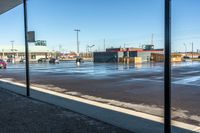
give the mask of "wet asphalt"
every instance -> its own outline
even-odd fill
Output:
[[[62,62],[59,64],[30,64],[30,78],[32,84],[46,85],[54,87],[58,87],[63,89],[67,91],[71,91],[78,92],[84,95],[88,95],[130,103],[142,104],[151,105],[156,105],[163,108],[164,94],[164,85],[163,76],[164,76],[163,69],[164,71],[163,63],[148,63],[133,65],[135,64],[111,64],[99,63],[95,64],[91,62],[85,62],[78,66],[72,60],[67,62]],[[180,63],[172,63],[172,106],[175,108],[185,110],[192,115],[200,115],[200,62],[184,62]],[[8,69],[0,69],[0,78],[11,78],[20,82],[25,82],[25,64],[8,64]]]

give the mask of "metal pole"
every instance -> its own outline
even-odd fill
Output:
[[[165,30],[165,61],[164,66],[165,64],[164,71],[164,132],[167,133],[171,133],[171,0],[165,0],[165,27],[164,32]]]
[[[10,41],[11,43],[12,49],[11,47],[11,51],[12,55],[11,53],[12,58],[11,56],[12,62],[13,64],[14,62],[14,56],[15,56],[14,52],[13,48],[14,50],[13,46],[14,47],[13,45],[14,41]]]
[[[77,52],[79,55],[79,44],[78,33],[78,29],[77,31]]]
[[[80,30],[78,29],[73,30],[77,32],[77,53],[79,57],[79,39],[78,32],[80,32]]]
[[[104,51],[106,51],[106,43],[104,38]]]
[[[152,32],[151,44],[152,45],[154,45],[154,34]]]
[[[26,64],[26,88],[27,90],[26,95],[29,96],[30,96],[30,82],[29,67],[29,55],[28,40],[27,35],[28,31],[27,20],[27,0],[23,0],[24,14],[24,27],[25,41],[25,50]]]
[[[193,41],[192,43],[192,60],[194,55],[193,46]]]
[[[11,51],[13,51],[14,47],[14,41],[11,41],[12,48]]]
[[[184,42],[185,50],[185,56],[187,56],[187,46]]]

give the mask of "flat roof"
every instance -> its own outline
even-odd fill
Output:
[[[52,52],[53,50],[46,46],[36,46],[33,44],[29,44],[29,52]],[[7,53],[13,52],[12,49],[11,45],[1,45],[0,43],[0,53],[4,52]],[[19,45],[15,44],[14,46],[13,44],[13,48],[14,52],[25,52],[25,46],[23,45]]]
[[[0,15],[6,12],[19,5],[22,3],[22,0],[0,0]]]

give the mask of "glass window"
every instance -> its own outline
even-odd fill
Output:
[[[200,80],[199,61],[199,55],[200,55],[199,51],[200,45],[199,46],[200,40],[199,41],[200,35],[199,28],[200,30],[199,22],[200,24],[199,13],[200,9],[199,8],[200,1],[196,0],[173,0],[172,19],[172,58],[173,62],[172,71],[172,119],[176,121],[182,122],[193,126],[200,127],[200,108],[199,103],[200,99],[199,95],[200,93],[199,84]]]
[[[23,15],[23,7],[24,6],[20,5],[19,6],[0,15],[0,20],[1,18],[0,25],[0,60],[1,58],[0,65],[0,76],[1,80],[6,80],[9,82],[13,83],[17,82],[25,84],[25,64],[23,63],[25,54],[24,39],[24,34]]]

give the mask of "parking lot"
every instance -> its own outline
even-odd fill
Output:
[[[163,63],[147,63],[134,65],[134,64],[127,65],[125,64],[95,64],[91,62],[87,62],[83,63],[78,67],[74,61],[70,61],[66,62],[62,62],[59,64],[30,64],[30,73],[31,85],[53,90],[68,94],[106,103],[152,114],[162,116],[163,114],[164,88],[163,83]],[[175,63],[172,67],[172,95],[173,119],[176,120],[186,122],[191,124],[200,125],[200,108],[199,104],[200,100],[200,69],[200,62],[184,62],[182,63]],[[8,64],[8,69],[0,69],[0,77],[9,80],[25,83],[25,64]]]

